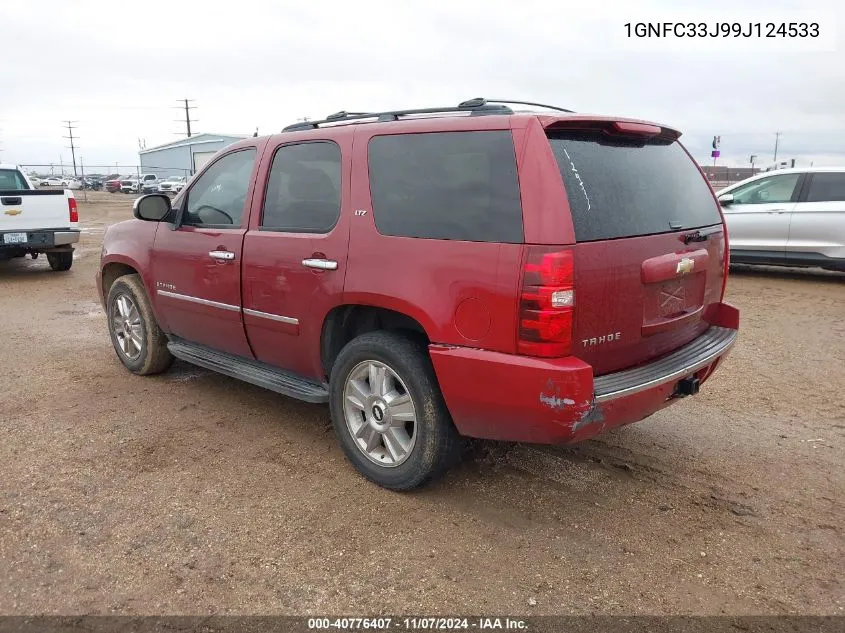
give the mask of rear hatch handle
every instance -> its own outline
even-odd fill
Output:
[[[721,232],[723,228],[720,226],[704,229],[698,229],[688,233],[683,234],[680,238],[683,243],[686,244],[708,241],[710,235]]]
[[[0,202],[4,205],[22,205],[22,197],[1,197]]]
[[[709,236],[708,234],[703,234],[699,231],[693,231],[682,236],[682,240],[684,244],[689,244],[695,242],[703,242],[708,240]]]

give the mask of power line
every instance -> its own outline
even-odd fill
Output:
[[[192,135],[190,110],[196,109],[196,106],[190,106],[189,103],[193,102],[193,99],[180,99],[179,101],[184,103],[184,106],[178,106],[180,109],[184,107],[185,117],[184,121],[186,125],[187,136],[189,139]],[[195,118],[193,121],[194,122],[198,121]]]

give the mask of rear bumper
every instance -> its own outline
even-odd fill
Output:
[[[0,249],[19,250],[39,250],[65,246],[78,242],[80,238],[80,231],[76,229],[48,229],[46,230],[4,231],[0,233]],[[6,243],[5,233],[13,234],[26,233],[26,241],[22,242]]]
[[[738,330],[738,311],[727,304],[721,304],[708,330],[690,343],[653,363],[595,378],[590,366],[577,358],[541,359],[466,348],[431,345],[431,356],[445,400],[459,432],[466,436],[491,439],[543,443],[572,443],[591,438],[608,429],[642,420],[678,399],[677,387],[680,380],[694,376],[702,383],[710,376],[735,343]]]

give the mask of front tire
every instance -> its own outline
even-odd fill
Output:
[[[73,251],[61,251],[59,252],[51,252],[47,253],[47,259],[50,266],[53,271],[66,271],[71,268],[73,261]]]
[[[167,348],[167,338],[156,322],[146,293],[138,274],[121,276],[113,283],[109,291],[106,304],[110,337],[116,353],[121,362],[132,372],[139,375],[150,375],[164,372],[171,364],[174,359]]]
[[[355,338],[342,349],[332,368],[330,383],[330,406],[334,430],[347,457],[366,478],[388,489],[409,490],[423,485],[441,474],[456,461],[460,454],[460,440],[440,391],[432,365],[425,346],[402,336],[387,332],[371,332]]]

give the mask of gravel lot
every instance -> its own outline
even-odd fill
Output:
[[[368,484],[346,462],[331,433],[327,407],[304,404],[182,363],[155,379],[129,375],[112,351],[93,281],[104,226],[131,216],[129,197],[98,193],[79,206],[85,233],[70,272],[52,273],[43,257],[0,263],[0,361],[3,379],[0,409],[0,613],[245,614],[509,613],[514,614],[843,614],[844,604],[845,518],[845,276],[815,272],[737,269],[729,282],[729,300],[742,308],[742,336],[734,353],[700,394],[639,423],[570,449],[478,442],[464,464],[432,487],[412,494],[395,494]]]

